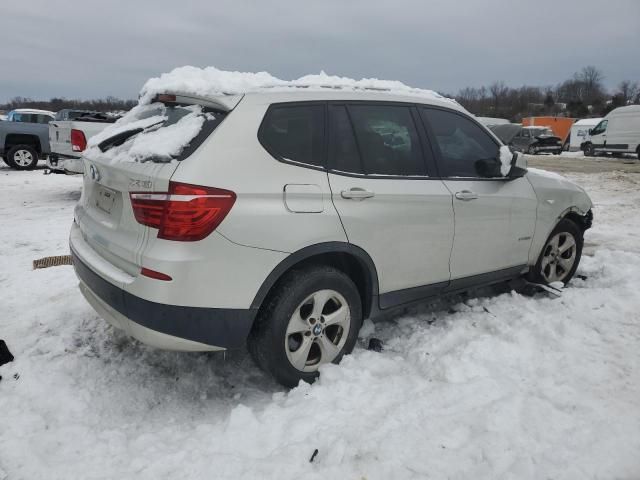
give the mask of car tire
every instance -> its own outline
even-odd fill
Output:
[[[311,384],[318,376],[318,366],[327,363],[337,363],[354,348],[362,322],[362,310],[359,292],[352,280],[341,271],[329,266],[318,266],[305,269],[291,271],[278,283],[260,310],[248,339],[248,349],[255,362],[285,387],[293,388],[302,380]]]
[[[532,146],[529,146],[527,149],[527,154],[534,155],[538,154],[537,153],[536,149]]]
[[[22,144],[20,145],[16,145],[8,149],[6,163],[12,168],[18,170],[30,170],[35,168],[38,162],[38,152],[31,146]]]
[[[572,221],[566,218],[561,220],[551,233],[545,243],[538,260],[529,275],[531,280],[537,283],[549,284],[558,281],[567,284],[574,275],[578,267],[581,257],[583,246],[583,231]]]
[[[593,156],[595,155],[595,151],[592,143],[587,143],[584,147],[583,151],[585,156]]]

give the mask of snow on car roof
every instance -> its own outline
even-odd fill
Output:
[[[22,113],[40,114],[51,115],[55,115],[55,113],[51,111],[42,110],[36,109],[31,109],[24,108],[20,109],[14,109],[13,112]]]
[[[215,67],[198,68],[191,66],[184,66],[147,81],[141,90],[140,103],[149,103],[157,94],[168,93],[181,93],[205,97],[263,92],[325,92],[336,91],[360,93],[383,93],[402,96],[415,97],[443,102],[448,102],[460,109],[460,105],[455,100],[445,97],[432,90],[410,87],[399,81],[368,78],[357,80],[351,78],[329,75],[324,72],[317,74],[306,75],[294,80],[284,80],[277,78],[266,72],[243,72],[219,70]]]
[[[572,125],[575,126],[587,126],[592,125],[594,126],[598,124],[602,119],[603,118],[585,118],[587,119],[582,119],[577,121]]]

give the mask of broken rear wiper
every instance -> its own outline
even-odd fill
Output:
[[[122,145],[126,140],[140,133],[153,127],[163,123],[166,120],[162,120],[162,121],[152,124],[144,128],[141,127],[124,131],[110,137],[106,139],[98,144],[98,148],[103,152],[104,152],[113,147]]]

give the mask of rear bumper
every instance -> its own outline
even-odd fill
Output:
[[[47,166],[52,170],[64,171],[65,173],[76,174],[80,174],[84,173],[84,167],[82,157],[73,157],[60,154],[53,154],[48,157]]]
[[[257,311],[252,309],[204,308],[162,304],[140,298],[116,286],[104,279],[88,267],[71,248],[74,268],[80,282],[80,288],[84,296],[99,314],[116,327],[125,330],[128,334],[149,345],[164,349],[190,351],[198,351],[232,349],[242,347],[250,331]]]

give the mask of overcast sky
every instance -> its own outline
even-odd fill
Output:
[[[317,0],[311,1],[181,0],[0,0],[0,102],[18,95],[46,99],[57,95],[69,98],[92,98],[110,95],[134,99],[146,79],[181,65],[210,66],[231,70],[266,71],[285,80],[324,70],[331,74],[401,80],[410,85],[454,94],[463,86],[480,86],[500,79],[511,86],[557,84],[586,65],[594,65],[604,71],[606,87],[613,88],[623,79],[640,80],[640,0],[437,0]]]

